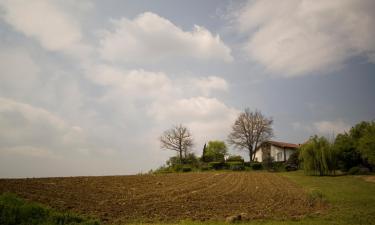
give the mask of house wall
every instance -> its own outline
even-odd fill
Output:
[[[271,145],[270,154],[274,159],[274,161],[284,161],[284,149],[273,145]],[[262,162],[263,151],[265,148],[266,147],[261,147],[256,153],[255,159],[256,158],[258,162]],[[285,149],[286,159],[287,160],[288,160],[290,156],[296,150],[292,149]]]
[[[256,152],[255,158],[255,161],[262,162],[262,148],[258,148],[260,149]]]

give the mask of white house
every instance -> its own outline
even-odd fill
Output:
[[[299,146],[298,144],[286,143],[284,142],[268,141],[263,143],[257,148],[257,149],[255,157],[255,161],[262,162],[263,160],[267,155],[273,157],[274,161],[279,162],[286,161],[289,159],[290,155],[296,151]]]

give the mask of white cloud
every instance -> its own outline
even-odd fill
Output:
[[[149,112],[157,121],[164,124],[168,123],[173,124],[177,124],[181,123],[187,126],[192,132],[199,150],[204,143],[210,140],[225,140],[226,136],[229,132],[232,124],[240,111],[226,105],[222,102],[215,98],[210,98],[198,96],[198,97],[176,99],[167,103],[159,102],[154,103]]]
[[[225,79],[218,77],[214,76],[210,76],[208,77],[196,78],[192,79],[192,85],[198,88],[200,92],[204,94],[206,96],[210,94],[211,92],[216,91],[228,91],[228,84]]]
[[[160,72],[154,72],[142,70],[132,70],[128,71],[106,65],[99,65],[92,68],[87,71],[87,77],[97,84],[108,89],[100,98],[100,104],[105,104],[109,103],[111,107],[115,107],[111,116],[115,123],[121,122],[121,123],[133,128],[142,133],[142,137],[146,137],[151,140],[148,148],[153,151],[158,151],[158,136],[166,129],[173,125],[182,123],[192,130],[197,146],[203,145],[203,143],[211,139],[225,139],[238,112],[235,108],[229,107],[218,99],[213,97],[206,97],[207,90],[227,90],[227,83],[224,79],[213,76],[196,79],[184,78],[172,80],[167,74]],[[138,144],[132,142],[135,141],[145,142],[134,136],[131,142],[133,146]]]
[[[17,31],[28,37],[32,38],[39,42],[42,47],[51,51],[61,51],[65,53],[83,58],[92,51],[90,46],[81,42],[82,40],[82,33],[80,24],[77,16],[73,16],[68,10],[69,7],[63,7],[72,3],[68,1],[63,3],[58,1],[38,0],[33,1],[21,0],[0,0],[0,7],[5,12],[0,16]],[[86,2],[82,2],[74,5],[74,9],[79,11],[82,13],[85,9],[89,8],[90,4],[86,4]]]
[[[375,2],[370,0],[357,1],[353,0],[334,0],[330,1],[320,0],[314,1],[289,0],[285,1],[249,1],[240,11],[237,21],[237,29],[250,37],[245,45],[245,51],[251,59],[263,65],[270,71],[277,75],[290,77],[335,69],[341,67],[349,59],[354,56],[364,56],[371,62],[375,63],[373,55],[375,51],[375,13]]]
[[[210,31],[203,27],[195,25],[193,31],[184,31],[170,21],[151,12],[147,12],[137,16],[135,19],[131,20],[124,18],[117,20],[113,20],[114,31],[107,31],[103,32],[103,37],[100,42],[100,52],[103,58],[110,61],[129,62],[153,62],[176,57],[184,58],[186,57],[204,60],[210,60],[210,59],[228,62],[233,61],[230,48],[225,45],[220,38],[219,35],[213,36]]]
[[[41,71],[39,66],[34,62],[32,58],[28,53],[21,49],[16,48],[11,50],[3,47],[0,53],[0,69],[1,77],[0,88],[1,86],[0,94],[6,92],[9,94],[9,92],[20,92],[20,90],[24,91],[34,85],[38,80],[38,75]]]
[[[71,126],[61,118],[46,110],[31,105],[0,97],[0,150],[8,152],[13,150],[18,154],[22,154],[22,153],[39,157],[43,155],[50,156],[54,154],[51,152],[62,150],[58,154],[66,153],[66,151],[73,151],[78,149],[85,145],[85,138],[83,130],[77,126]]]
[[[146,71],[142,69],[136,70],[122,70],[118,68],[106,65],[101,65],[95,66],[88,68],[87,77],[95,83],[104,86],[110,87],[121,90],[127,98],[151,98],[151,99],[169,94],[173,91],[177,91],[172,87],[172,82],[166,74],[161,72],[156,72]]]
[[[340,133],[342,133],[349,130],[351,126],[343,121],[341,120],[338,120],[334,121],[323,121],[315,122],[314,125],[315,129],[321,134],[332,135],[336,135]]]

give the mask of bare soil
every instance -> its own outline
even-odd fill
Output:
[[[299,218],[322,210],[323,206],[319,204],[314,204],[302,188],[293,183],[286,178],[273,173],[255,172],[211,173],[212,172],[200,173],[118,176],[51,178],[15,179],[0,179],[0,192],[13,192],[28,200],[39,202],[60,210],[69,210],[84,214],[98,217],[104,222],[112,223],[178,221],[186,219],[193,220],[219,220],[223,221],[230,216],[241,215],[247,219],[267,219],[271,218],[284,219]]]

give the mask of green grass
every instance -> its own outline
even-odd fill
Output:
[[[12,194],[6,193],[0,195],[0,225],[99,225],[99,222],[95,220],[86,218],[72,213],[63,212],[65,213],[58,212],[48,207],[35,203],[31,203],[23,200]]]

